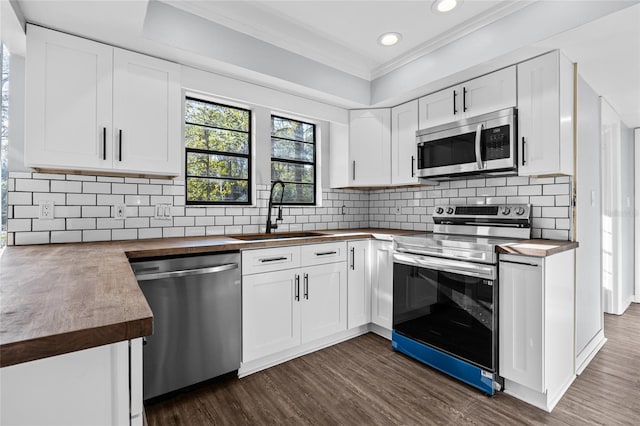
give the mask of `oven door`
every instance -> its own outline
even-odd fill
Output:
[[[496,372],[496,334],[497,314],[496,310],[497,288],[497,266],[401,253],[395,253],[394,258],[393,283],[393,328],[395,332],[430,346],[490,371]]]

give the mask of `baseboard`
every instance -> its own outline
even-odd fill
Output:
[[[391,330],[388,329],[373,323],[369,323],[369,330],[374,333],[388,340],[391,340],[392,336]]]
[[[505,379],[504,388],[504,393],[508,394],[527,403],[547,412],[551,412],[574,381],[576,377],[573,373],[562,386],[557,391],[552,394],[539,392],[515,382]]]
[[[604,330],[600,330],[591,340],[583,350],[577,355],[576,360],[576,374],[579,375],[581,374],[597,354],[602,347],[603,347],[607,340],[604,335]]]
[[[316,351],[342,342],[370,332],[370,324],[366,324],[355,328],[343,331],[321,339],[298,346],[294,348],[273,354],[251,361],[242,363],[238,372],[238,377],[241,378],[257,372],[285,362],[290,360]]]

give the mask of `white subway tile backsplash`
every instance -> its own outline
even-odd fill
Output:
[[[65,230],[65,219],[57,219],[47,220],[33,219],[32,226],[32,231],[46,231],[61,230]]]
[[[107,194],[111,193],[111,184],[102,182],[83,182],[83,193],[97,194],[100,193]]]
[[[138,230],[136,229],[112,229],[111,234],[112,240],[130,240],[137,239],[138,237]]]
[[[82,182],[74,181],[51,180],[51,192],[62,193],[82,193]]]
[[[51,243],[76,243],[82,241],[82,231],[51,231]]]
[[[139,239],[143,239],[162,238],[162,229],[158,228],[140,228],[142,229],[138,229],[138,237]]]
[[[16,232],[14,235],[14,244],[17,245],[43,244],[49,244],[50,240],[50,232]]]
[[[565,240],[569,240],[569,231],[567,230],[549,229],[542,229],[542,238],[546,239]]]
[[[20,172],[10,171],[9,174],[9,178],[10,178],[19,179],[17,178],[31,179],[32,177],[32,173],[28,172]]]
[[[156,179],[84,176],[80,175],[13,173],[10,178],[8,215],[11,219],[10,238],[14,244],[30,240],[25,234],[37,233],[34,240],[55,242],[158,238],[172,236],[219,235],[233,233],[251,233],[264,231],[270,185],[258,185],[255,206],[243,207],[227,206],[213,207],[184,205],[184,181]],[[432,213],[434,204],[475,204],[531,203],[534,221],[532,233],[534,237],[549,235],[569,237],[571,229],[570,206],[571,180],[567,177],[548,178],[498,177],[494,178],[452,181],[429,187],[374,190],[326,190],[322,194],[323,205],[315,206],[287,207],[283,208],[284,222],[279,224],[278,231],[314,230],[335,228],[342,229],[374,226],[421,231],[433,229]],[[56,221],[39,221],[37,202],[49,198],[55,202]],[[155,204],[171,204],[172,220],[155,220]],[[113,220],[113,204],[126,203],[127,220]],[[20,186],[29,190],[19,191],[17,180],[22,180]],[[47,190],[30,190],[39,187],[43,189],[46,183]]]
[[[32,192],[9,192],[7,200],[8,200],[8,204],[15,205],[32,205]]]
[[[52,202],[56,205],[65,205],[66,199],[66,195],[63,193],[33,193],[33,205],[37,205],[41,202],[47,201]],[[19,194],[18,192],[14,194]]]
[[[107,241],[111,240],[111,230],[82,230],[82,238],[83,242],[88,242]]]
[[[7,224],[7,228],[8,232],[14,232],[31,231],[31,219],[8,219]]]
[[[15,191],[36,192],[49,192],[50,188],[50,180],[28,179],[16,179],[15,182]]]
[[[92,230],[96,228],[96,218],[70,218],[66,220],[66,230],[85,230],[90,229]]]
[[[96,205],[96,194],[66,194],[66,205],[78,205],[80,206],[85,205]]]
[[[82,206],[82,217],[111,217],[111,206]]]

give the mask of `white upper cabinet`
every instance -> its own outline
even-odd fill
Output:
[[[111,145],[108,141],[112,134],[112,47],[33,26],[29,26],[27,41],[28,58],[26,64],[26,122],[25,165],[35,167],[45,167],[95,169],[105,169],[111,166]]]
[[[391,126],[392,133],[391,146],[391,183],[395,185],[414,184],[418,183],[418,179],[415,174],[416,168],[416,132],[418,129],[418,101],[414,100],[398,106],[391,109],[391,117],[392,121]]]
[[[518,96],[519,174],[524,176],[537,175],[573,175],[573,88],[574,74],[572,64],[557,51],[544,55],[518,64]]]
[[[391,148],[390,109],[357,110],[350,111],[349,147],[350,186],[378,186],[391,185]]]
[[[181,98],[179,80],[180,70],[178,65],[54,31],[29,25],[27,35],[25,166],[50,169],[103,171],[172,176],[180,174],[181,142]]]
[[[176,175],[180,173],[180,155],[174,148],[180,145],[181,137],[180,133],[181,121],[177,118],[181,115],[180,84],[179,80],[180,70],[179,65],[142,55],[115,48],[114,55],[114,149],[115,156],[113,165],[115,169],[148,173],[164,172]]]
[[[419,99],[419,128],[423,129],[474,116],[516,106],[516,67],[512,66],[428,95]]]

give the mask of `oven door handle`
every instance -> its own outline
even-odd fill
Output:
[[[497,280],[497,269],[495,265],[479,264],[471,262],[444,259],[435,257],[429,257],[412,255],[408,255],[396,252],[393,257],[395,263],[399,263],[412,266],[469,276],[480,278],[493,281]]]

